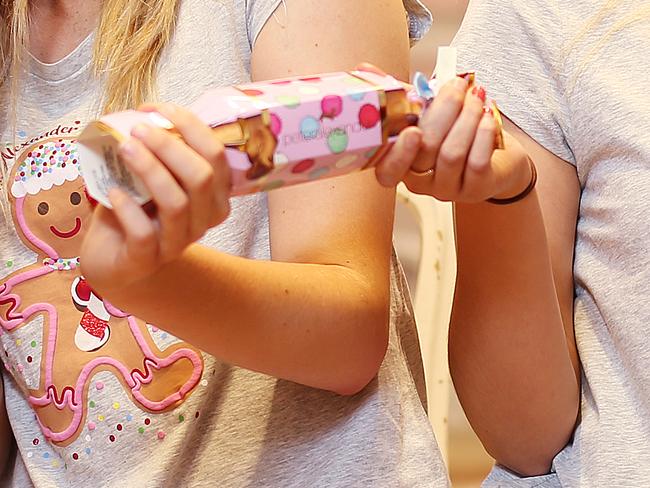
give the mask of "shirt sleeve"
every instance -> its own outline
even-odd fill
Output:
[[[564,90],[565,83],[562,48],[565,44],[562,13],[555,0],[541,2],[525,0],[470,0],[465,18],[453,42],[458,49],[460,71],[476,71],[477,79],[497,102],[499,107],[506,116],[541,145],[562,159],[575,165],[575,159],[570,146],[570,118]]]
[[[247,26],[250,45],[254,46],[258,36],[264,26],[276,10],[283,2],[283,0],[246,0],[246,6]],[[409,20],[409,34],[412,45],[421,39],[429,29],[432,22],[431,12],[424,6],[420,0],[402,0]]]

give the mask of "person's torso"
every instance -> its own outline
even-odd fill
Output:
[[[567,140],[575,155],[582,192],[577,230],[574,268],[575,286],[575,332],[583,369],[581,420],[572,445],[556,459],[557,470],[565,486],[628,486],[632,482],[650,482],[650,348],[647,341],[650,328],[650,192],[650,100],[640,79],[650,50],[650,9],[642,6],[645,2],[622,3],[570,53],[566,63],[566,90],[572,125],[567,131]],[[574,26],[582,25],[596,12],[589,12],[588,2],[582,2],[582,10],[573,20]]]

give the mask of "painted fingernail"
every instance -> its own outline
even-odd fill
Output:
[[[141,138],[143,138],[147,136],[151,130],[150,127],[144,124],[138,124],[132,129],[131,134],[136,137]]]
[[[486,90],[481,86],[477,86],[472,89],[472,94],[477,97],[483,102],[487,101],[486,100]]]
[[[468,72],[457,75],[461,78],[462,78],[467,81],[467,82],[470,86],[474,85],[475,81],[475,73],[473,72]]]
[[[484,113],[489,115],[491,116],[495,115],[494,114],[492,107],[486,106],[488,107],[484,107]]]

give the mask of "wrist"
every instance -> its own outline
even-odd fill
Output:
[[[531,193],[535,186],[537,181],[537,174],[535,166],[529,156],[522,158],[510,178],[510,183],[507,189],[495,195],[486,201],[491,203],[500,204],[507,204],[522,200]]]

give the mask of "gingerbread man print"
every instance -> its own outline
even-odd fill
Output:
[[[28,148],[15,165],[9,180],[11,211],[15,227],[22,242],[39,256],[36,263],[16,270],[0,285],[0,336],[43,324],[38,382],[31,382],[21,377],[21,370],[10,370],[32,406],[45,437],[56,445],[67,446],[78,437],[86,421],[89,385],[95,375],[101,372],[108,372],[114,375],[136,406],[150,413],[167,412],[179,406],[195,390],[203,371],[203,360],[199,351],[185,343],[178,342],[161,351],[153,340],[146,323],[113,306],[92,290],[80,273],[78,256],[92,213],[92,204],[85,192],[76,155],[76,141],[64,139],[47,139]]]

